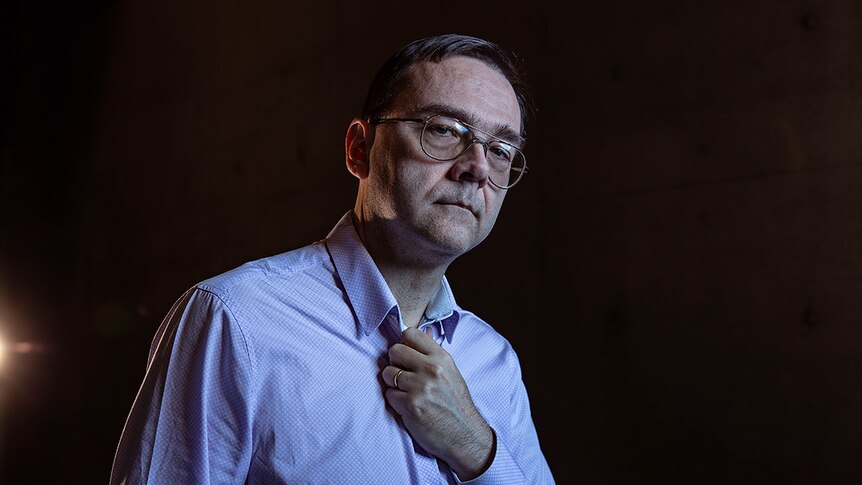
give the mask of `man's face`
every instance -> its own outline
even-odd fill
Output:
[[[451,260],[476,246],[488,235],[494,224],[506,193],[488,181],[489,167],[481,144],[474,144],[466,153],[451,161],[433,160],[423,152],[419,142],[422,123],[385,123],[374,128],[369,156],[369,175],[361,189],[368,215],[385,222],[390,249],[408,251],[415,255],[428,255],[428,261]],[[427,61],[415,64],[408,71],[408,82],[398,95],[385,118],[426,118],[435,114],[447,114],[472,125],[483,131],[511,141],[521,132],[521,113],[514,91],[503,75],[482,61],[464,56],[451,56],[437,63]],[[480,140],[487,137],[477,133]]]

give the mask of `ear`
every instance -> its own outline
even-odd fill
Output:
[[[371,143],[371,126],[366,120],[355,118],[351,123],[347,131],[345,139],[345,144],[346,164],[349,171],[356,177],[361,180],[367,178],[369,173],[369,158],[368,154]]]

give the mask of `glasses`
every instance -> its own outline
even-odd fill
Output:
[[[369,121],[373,124],[408,122],[424,124],[420,135],[420,146],[425,154],[434,160],[443,161],[453,160],[464,154],[475,144],[483,145],[486,160],[490,163],[489,181],[495,186],[501,189],[509,189],[517,183],[527,171],[526,159],[522,151],[513,145],[497,137],[456,119],[445,115],[434,115],[426,119],[402,118],[375,118]],[[487,137],[486,141],[477,138],[475,133],[481,133]]]

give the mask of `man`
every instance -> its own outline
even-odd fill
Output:
[[[553,479],[538,443],[516,355],[507,341],[480,318],[457,306],[444,274],[451,262],[480,243],[491,231],[507,191],[527,169],[522,151],[526,97],[509,55],[493,44],[473,37],[446,35],[410,43],[384,65],[372,84],[362,117],[350,123],[345,142],[347,168],[360,182],[355,206],[323,241],[301,249],[250,263],[197,285],[179,299],[159,329],[150,352],[148,371],[125,426],[112,472],[111,483],[459,483],[553,483]]]

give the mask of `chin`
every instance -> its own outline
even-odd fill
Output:
[[[442,225],[434,227],[434,230],[426,234],[429,242],[434,246],[439,253],[447,256],[453,259],[469,251],[478,245],[485,238],[474,228],[467,228],[462,226],[454,227]]]

